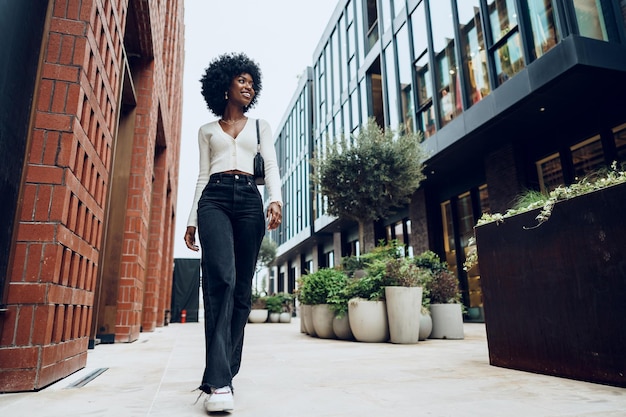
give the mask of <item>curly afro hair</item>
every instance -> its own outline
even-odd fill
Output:
[[[253,78],[255,95],[250,103],[244,110],[244,113],[255,105],[262,89],[261,75],[261,71],[257,63],[242,53],[228,53],[219,56],[211,61],[200,81],[202,85],[201,92],[205,100],[210,111],[219,117],[223,116],[227,101],[224,96],[234,78],[244,73],[248,73]]]

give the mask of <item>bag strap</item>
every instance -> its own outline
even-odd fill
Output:
[[[259,124],[259,119],[256,119],[256,124],[257,142],[257,153],[260,153],[260,141]]]

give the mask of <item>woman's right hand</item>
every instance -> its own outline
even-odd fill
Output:
[[[195,241],[196,227],[192,226],[188,226],[185,233],[184,239],[186,244],[188,248],[194,251],[199,251],[199,247],[195,244]]]

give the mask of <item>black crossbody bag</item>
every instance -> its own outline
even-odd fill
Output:
[[[265,173],[264,160],[260,152],[261,148],[260,143],[259,120],[257,118],[256,122],[257,142],[257,152],[254,158],[254,173],[255,183],[258,185],[265,185]]]

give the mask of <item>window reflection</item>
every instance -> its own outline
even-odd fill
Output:
[[[490,93],[490,89],[488,76],[487,57],[483,30],[480,18],[479,0],[458,2],[461,39],[462,47],[464,51],[463,62],[467,80],[466,91],[472,105]]]
[[[416,90],[418,102],[417,105],[418,110],[416,123],[418,129],[424,133],[424,137],[426,138],[434,134],[436,130],[434,109],[432,101],[433,91],[430,70],[428,55],[428,45],[424,7],[423,1],[417,7],[411,17],[411,24],[413,35],[413,39],[414,55],[416,59],[414,66],[416,73]]]
[[[553,5],[553,0],[528,0],[527,7],[531,25],[534,43],[534,57],[537,58],[541,56],[551,48],[556,45],[557,41],[556,27],[554,18]]]
[[[441,203],[441,209],[444,243],[445,259],[451,271],[456,271],[456,244],[454,236],[453,218],[452,211],[451,202],[449,199],[448,201]]]
[[[505,43],[496,49],[494,58],[496,69],[498,84],[502,84],[524,68],[522,49],[519,33],[515,33],[513,36],[509,37]]]
[[[598,0],[572,0],[580,35],[583,36],[600,40],[609,41],[601,2]]]
[[[366,52],[370,50],[379,39],[378,30],[378,17],[377,13],[376,0],[367,0],[367,21],[368,25],[367,38],[368,39],[367,50]]]
[[[341,59],[339,45],[339,37],[336,29],[331,35],[330,40],[332,47],[332,55],[331,60],[332,64],[332,90],[331,88],[332,96],[332,100],[329,104],[331,106],[339,101],[340,97],[341,87],[341,73],[342,75],[341,66]]]
[[[488,2],[489,17],[493,41],[494,44],[507,35],[512,30],[516,29],[518,24],[516,11],[513,0],[497,0]]]
[[[454,34],[452,22],[452,13],[450,2],[446,0],[434,2],[430,4],[430,14],[431,22],[437,22],[432,26],[433,34],[433,43],[435,51],[436,61],[436,79],[437,83],[436,87],[437,97],[439,101],[439,118],[443,127],[462,111],[462,101],[460,91],[458,68],[456,62]]]
[[[540,183],[540,188],[542,192],[548,192],[553,190],[557,187],[564,184],[564,180],[561,162],[560,159],[560,155],[557,153],[541,160],[536,163],[538,175]]]
[[[387,90],[386,92],[389,105],[388,108],[388,116],[389,118],[386,124],[394,129],[398,127],[399,122],[398,115],[398,95],[395,68],[395,62],[393,48],[390,44],[385,50],[385,64],[386,74],[385,78]]]
[[[596,136],[571,147],[575,178],[573,179],[576,181],[606,165],[601,141],[599,135]]]
[[[626,162],[626,123],[614,129],[614,136],[615,144],[617,152],[618,160],[621,162]]]
[[[412,93],[411,66],[408,33],[407,25],[403,25],[396,37],[396,41],[398,60],[399,80],[401,107],[401,121],[409,131],[413,131],[413,118],[414,110]]]
[[[489,16],[493,41],[496,46],[492,51],[496,68],[496,74],[499,85],[503,83],[524,68],[524,62],[520,36],[518,26],[518,17],[513,0],[496,0],[488,3]]]

